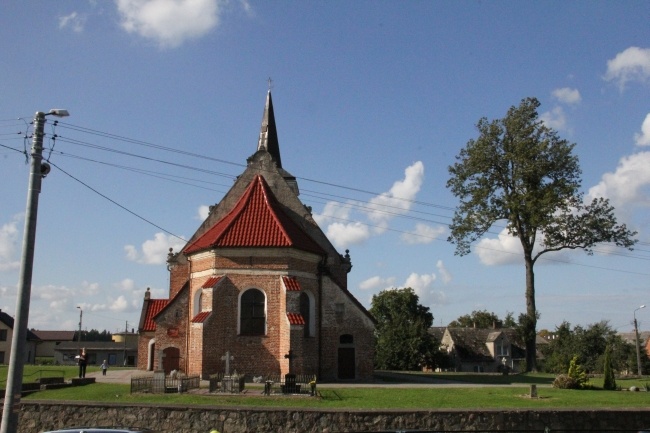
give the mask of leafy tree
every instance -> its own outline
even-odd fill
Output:
[[[471,314],[467,314],[459,317],[454,321],[450,322],[448,326],[453,327],[471,328],[474,327],[484,329],[493,327],[497,323],[501,324],[501,321],[495,313],[484,310],[478,311],[474,310]]]
[[[377,321],[376,331],[376,344],[375,365],[376,369],[395,370],[421,370],[424,366],[433,367],[437,356],[437,344],[427,330],[433,325],[433,317],[428,308],[419,304],[419,298],[411,288],[385,290],[373,296],[370,311]]]
[[[636,357],[633,345],[627,342],[611,328],[607,321],[602,321],[589,325],[585,328],[577,326],[572,330],[570,324],[565,321],[555,330],[554,337],[542,350],[545,358],[544,363],[544,370],[548,372],[559,373],[566,371],[573,357],[577,356],[581,364],[588,373],[604,374],[605,358],[608,346],[610,351],[610,364],[614,372],[619,371],[634,371]]]
[[[456,255],[466,255],[471,251],[471,243],[481,238],[498,221],[505,222],[509,234],[518,238],[522,246],[525,265],[527,330],[526,335],[526,364],[528,370],[536,370],[536,350],[535,333],[537,318],[534,266],[539,257],[545,253],[567,249],[582,249],[592,255],[592,246],[606,241],[631,249],[635,242],[636,233],[617,223],[613,208],[605,198],[594,199],[590,204],[583,203],[583,194],[579,191],[581,174],[578,159],[572,152],[575,145],[559,137],[556,131],[548,127],[540,120],[537,111],[540,104],[536,98],[526,98],[516,107],[511,107],[504,118],[490,121],[483,117],[477,124],[479,138],[471,139],[456,158],[457,162],[449,167],[450,178],[446,185],[460,201],[453,218],[449,242],[456,244]]]
[[[606,390],[616,390],[616,384],[614,372],[612,368],[611,361],[611,353],[612,351],[611,346],[607,346],[605,353],[603,371],[604,377],[604,381],[603,388]]]

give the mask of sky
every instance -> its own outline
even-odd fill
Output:
[[[311,207],[319,225],[342,254],[348,249],[354,266],[347,279],[351,293],[369,309],[373,295],[385,289],[412,287],[439,327],[473,311],[486,310],[503,317],[525,311],[525,277],[520,245],[497,225],[461,257],[446,239],[457,200],[446,187],[449,167],[469,140],[477,138],[476,124],[481,118],[498,119],[527,96],[540,99],[539,118],[576,146],[585,198],[606,197],[615,206],[618,219],[639,233],[634,251],[602,245],[590,256],[581,251],[550,253],[536,264],[536,299],[540,317],[537,328],[553,330],[564,321],[584,327],[605,319],[618,332],[631,332],[635,316],[641,330],[650,330],[650,218],[650,3],[645,1],[541,2],[495,1],[373,1],[131,0],[99,1],[60,0],[55,2],[4,1],[0,5],[0,250],[0,310],[15,314],[29,174],[28,158],[34,112],[67,108],[67,118],[47,117],[44,156],[52,167],[40,194],[28,327],[41,330],[77,330],[81,310],[83,328],[116,332],[137,327],[145,291],[150,288],[155,299],[168,297],[168,274],[165,261],[170,247],[178,251],[206,217],[208,207],[219,202],[256,148],[267,90],[271,87],[283,167],[298,178],[302,202]]]

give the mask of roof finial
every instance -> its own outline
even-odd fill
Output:
[[[268,86],[268,91],[270,92],[272,88],[273,82],[273,81],[270,76],[267,80]]]

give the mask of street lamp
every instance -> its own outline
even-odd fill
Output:
[[[26,213],[20,274],[18,289],[13,333],[2,417],[2,421],[0,425],[0,433],[16,433],[18,424],[18,407],[20,403],[25,356],[32,278],[38,204],[42,178],[50,172],[50,165],[42,161],[43,144],[45,117],[49,115],[60,117],[70,116],[68,111],[63,109],[52,109],[48,113],[36,112],[33,123],[34,129],[31,152],[31,159],[30,174],[27,197]]]
[[[82,325],[82,310],[81,306],[77,306],[77,307],[80,311],[79,325],[78,338],[78,351],[77,355],[80,355],[81,353],[81,345]]]
[[[636,348],[637,362],[638,376],[641,377],[642,375],[642,370],[640,357],[640,353],[639,338],[637,322],[636,315],[636,311],[645,308],[645,305],[641,305],[641,306],[635,309],[633,315],[634,313],[634,324],[635,334]]]

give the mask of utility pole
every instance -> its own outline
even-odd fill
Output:
[[[42,179],[50,172],[50,165],[42,161],[45,116],[50,115],[64,117],[69,115],[68,110],[53,109],[48,113],[36,112],[33,123],[34,129],[31,152],[30,174],[28,187],[25,222],[20,273],[9,365],[7,375],[7,380],[0,433],[16,433],[18,429],[18,417],[22,388],[22,381],[24,368],[26,347],[33,267],[39,195],[41,190]]]

